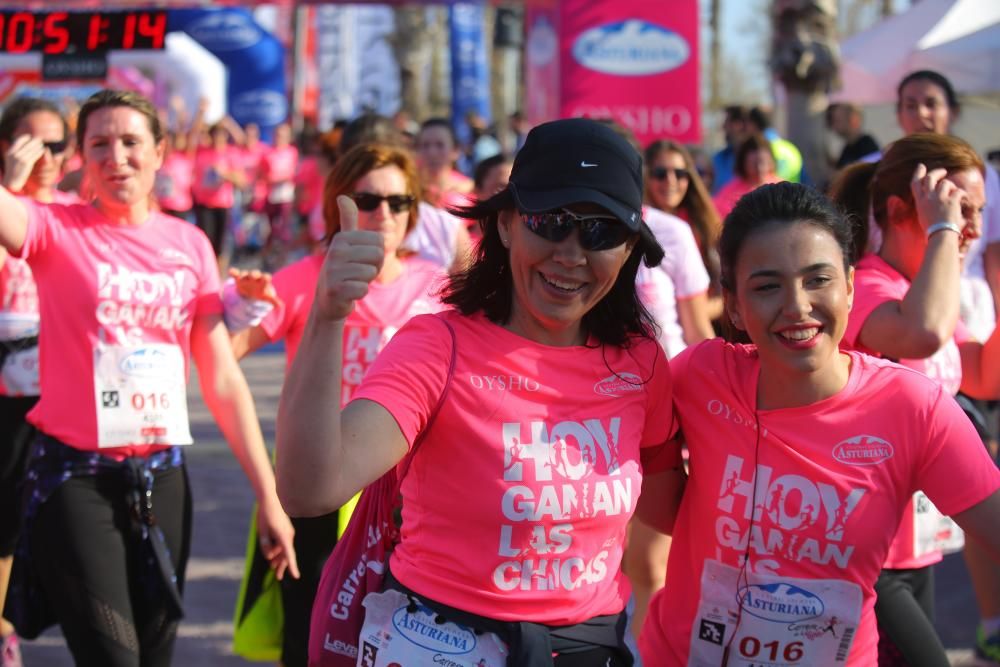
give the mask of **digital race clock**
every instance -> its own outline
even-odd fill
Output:
[[[0,52],[13,53],[40,52],[47,55],[76,54],[114,50],[163,49],[167,26],[167,12],[162,10],[141,10],[106,12],[39,12],[0,10]]]

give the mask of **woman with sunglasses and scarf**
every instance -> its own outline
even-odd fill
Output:
[[[346,319],[382,268],[382,239],[365,231],[338,234],[327,253],[309,322],[282,394],[278,420],[280,495],[295,516],[325,514],[404,459],[418,437],[423,441],[402,481],[401,538],[390,556],[386,587],[409,594],[448,621],[497,635],[509,648],[508,665],[634,665],[638,659],[628,629],[630,587],[620,568],[626,526],[638,503],[666,522],[678,498],[639,498],[644,474],[660,473],[651,488],[670,496],[680,461],[662,457],[671,422],[669,369],[634,285],[639,262],[656,265],[663,253],[641,218],[641,156],[609,127],[589,119],[569,119],[534,127],[516,158],[507,189],[463,211],[463,217],[480,221],[484,235],[470,269],[450,279],[443,301],[455,309],[413,319],[387,345],[350,401],[340,412],[329,407],[340,403],[341,345]],[[406,656],[415,664],[431,664],[432,657],[413,644]],[[368,617],[392,593],[367,596]],[[351,200],[340,198],[342,224],[353,217]],[[433,410],[445,390],[448,398]]]
[[[24,418],[38,400],[39,389],[37,340],[40,320],[36,284],[26,261],[8,256],[5,249],[0,248],[0,607],[6,596],[20,520],[20,483],[26,467],[29,447],[34,437],[34,429]],[[77,196],[57,190],[67,151],[67,126],[57,107],[49,101],[37,98],[17,98],[7,105],[0,120],[0,152],[3,156],[3,186],[12,192],[41,203],[79,203]],[[20,654],[13,626],[0,617],[0,665],[18,665],[14,657]]]
[[[341,215],[336,203],[339,196],[350,197],[357,209],[357,228],[377,234],[382,242],[381,266],[365,297],[358,301],[344,323],[340,391],[341,403],[346,405],[358,389],[367,370],[390,338],[413,316],[443,309],[436,295],[446,274],[441,267],[404,251],[401,243],[416,222],[418,179],[414,161],[404,148],[381,144],[362,144],[345,153],[335,164],[326,181],[324,193],[325,242],[317,252],[276,272],[271,283],[260,273],[261,287],[272,286],[270,298],[275,307],[259,324],[234,332],[238,315],[245,302],[237,297],[230,282],[224,294],[234,351],[238,359],[268,343],[285,339],[288,368],[294,363],[305,329],[329,245],[342,233]],[[310,613],[323,567],[337,540],[338,525],[346,524],[353,502],[317,516],[294,518],[295,544],[301,579],[282,581],[282,600],[285,616],[282,663],[286,667],[306,666]],[[256,276],[244,277],[248,284]]]

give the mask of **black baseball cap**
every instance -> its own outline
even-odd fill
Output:
[[[632,230],[638,232],[642,230],[642,207],[643,189],[641,156],[628,141],[605,124],[587,118],[571,118],[544,123],[532,129],[514,160],[509,187],[518,208],[522,213],[540,213],[559,209],[575,203],[586,202],[596,204],[606,209]]]

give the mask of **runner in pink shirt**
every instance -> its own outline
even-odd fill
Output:
[[[770,143],[760,134],[750,136],[742,142],[736,152],[736,157],[734,178],[717,192],[713,198],[713,203],[719,215],[724,219],[736,204],[741,197],[763,184],[774,183],[781,180],[776,173],[776,167]]]
[[[366,296],[357,302],[344,323],[341,404],[346,405],[358,390],[368,370],[386,343],[415,315],[437,312],[444,308],[436,296],[446,275],[442,267],[415,257],[401,245],[416,223],[416,199],[413,193],[420,189],[415,166],[409,153],[400,148],[377,144],[363,144],[339,158],[328,179],[324,197],[331,202],[341,195],[352,197],[359,209],[358,228],[377,231],[383,236],[383,263]],[[270,342],[285,340],[287,366],[293,363],[309,317],[329,242],[340,232],[340,215],[336,207],[326,207],[326,243],[319,251],[275,273],[270,291],[265,277],[251,274],[240,278],[234,286],[244,298],[269,299],[278,305],[257,325],[231,334],[234,350],[239,358]],[[293,519],[296,535],[296,554],[302,578],[282,582],[285,627],[281,663],[287,667],[306,667],[309,620],[322,569],[336,542],[339,525],[344,525],[352,505],[319,517]],[[223,302],[235,303],[227,293]]]
[[[959,319],[961,262],[965,248],[981,234],[981,209],[985,201],[983,162],[966,142],[944,135],[921,133],[902,138],[888,149],[880,162],[850,167],[835,187],[840,200],[853,201],[863,189],[871,198],[860,198],[872,211],[884,239],[878,253],[863,257],[857,266],[855,302],[844,343],[869,353],[894,359],[929,376],[952,396],[960,390],[973,398],[988,399],[1000,396],[1000,333],[984,345],[974,340]],[[875,608],[881,630],[883,662],[893,664],[895,655],[911,665],[948,664],[945,652],[933,629],[933,564],[942,560],[942,547],[936,536],[943,529],[933,506],[921,494],[909,505],[876,588],[880,599]],[[972,407],[963,397],[963,407]]]
[[[259,176],[267,186],[265,209],[270,227],[270,231],[265,248],[275,266],[283,266],[284,256],[293,240],[293,223],[295,192],[295,180],[299,159],[298,148],[291,143],[291,128],[286,122],[275,128],[275,145],[262,157],[259,168]]]
[[[218,275],[211,247],[199,229],[159,213],[150,205],[153,183],[163,155],[163,134],[155,107],[137,93],[105,90],[90,97],[79,111],[78,136],[95,199],[93,205],[40,204],[16,197],[0,186],[0,244],[13,255],[28,261],[37,282],[41,320],[60,324],[42,327],[39,334],[42,397],[27,418],[40,431],[30,453],[24,491],[24,527],[7,607],[20,634],[31,638],[58,620],[76,663],[101,665],[168,664],[182,609],[181,594],[189,549],[191,508],[181,445],[191,444],[185,385],[192,356],[198,365],[205,399],[250,480],[260,504],[258,521],[279,579],[287,568],[296,577],[291,525],[275,495],[274,480],[247,385],[232,354],[221,318]],[[18,144],[36,152],[48,150],[40,137]]]
[[[238,149],[229,145],[229,132],[223,123],[217,123],[209,129],[210,145],[201,147],[195,152],[192,191],[196,223],[208,236],[217,257],[221,256],[229,221],[229,212],[235,202],[235,188],[244,186],[244,173]]]
[[[368,594],[366,631],[396,632],[378,621],[386,610],[409,624],[407,605],[389,610],[397,590],[407,592],[445,618],[501,637],[512,665],[633,665],[635,660],[628,627],[629,584],[619,569],[626,524],[636,508],[644,474],[659,473],[664,496],[679,477],[679,462],[664,445],[671,427],[669,369],[634,287],[639,261],[656,265],[663,253],[641,218],[641,157],[609,127],[585,118],[546,123],[533,129],[516,159],[508,188],[464,212],[464,217],[482,221],[484,236],[470,270],[451,279],[443,300],[456,310],[414,318],[386,346],[343,411],[330,408],[341,403],[345,322],[379,272],[384,255],[380,236],[357,230],[351,200],[340,197],[342,229],[327,252],[310,317],[282,394],[278,421],[280,494],[292,514],[310,516],[328,512],[401,461],[425,428],[427,438],[402,481],[402,539],[392,553],[386,583],[394,591]],[[322,610],[313,617],[312,661],[326,655],[320,627],[328,615]],[[413,664],[430,664],[434,654],[414,644],[396,650]],[[673,506],[658,497],[642,510],[658,518]],[[431,427],[427,422],[446,384],[449,393]],[[580,159],[596,162],[600,168],[580,170]],[[453,350],[456,356],[453,375],[447,371]]]
[[[193,157],[194,149],[188,147],[188,139],[182,132],[167,132],[166,153],[162,167],[158,170],[154,187],[159,207],[166,214],[186,220],[193,208],[192,189],[195,163]]]
[[[5,600],[17,540],[22,506],[20,488],[35,431],[25,418],[40,393],[38,371],[38,348],[39,314],[37,289],[29,266],[25,261],[10,256],[0,247],[0,600]],[[55,188],[61,176],[68,148],[66,125],[56,105],[40,98],[18,98],[8,103],[0,120],[0,152],[3,156],[3,187],[40,203],[74,203],[78,198]],[[20,653],[14,628],[6,619],[0,618],[0,664],[19,665]]]
[[[701,666],[779,664],[791,667],[871,666],[878,660],[874,585],[892,541],[893,531],[913,493],[920,488],[973,537],[991,549],[1000,563],[1000,477],[959,406],[938,384],[913,370],[840,348],[854,297],[851,226],[829,201],[807,186],[785,183],[763,186],[741,200],[728,218],[719,243],[727,314],[740,344],[714,340],[686,350],[671,362],[675,377],[674,405],[682,439],[690,451],[690,475],[678,515],[664,589],[655,595],[639,643],[647,664]]]
[[[416,142],[416,151],[420,166],[421,182],[425,200],[433,206],[444,209],[463,206],[469,203],[474,184],[472,180],[454,168],[460,154],[454,129],[449,121],[443,118],[432,118],[422,124]]]

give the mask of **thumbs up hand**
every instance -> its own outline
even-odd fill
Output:
[[[329,320],[345,319],[353,309],[354,302],[362,298],[368,293],[369,285],[381,271],[384,260],[384,241],[382,235],[375,231],[358,231],[358,210],[354,200],[342,194],[337,199],[340,216],[340,230],[333,238],[328,248],[320,274],[314,306],[319,317]]]

